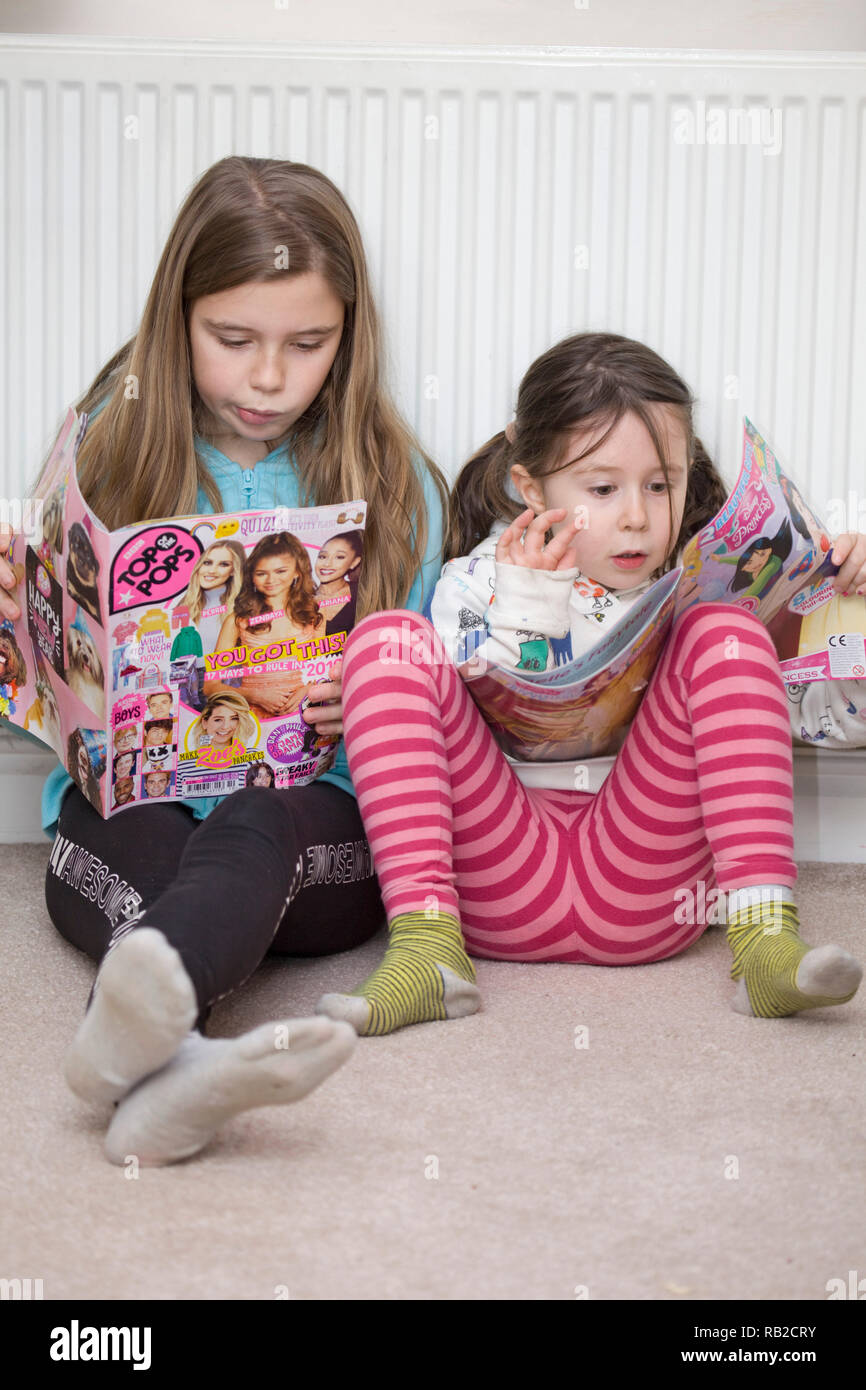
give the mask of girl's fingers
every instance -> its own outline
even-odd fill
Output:
[[[571,543],[555,568],[559,571],[567,570],[572,568],[579,569],[579,562],[577,554],[577,548],[575,544]]]
[[[834,540],[831,555],[831,559],[832,563],[842,566],[847,558],[856,540],[856,533],[843,533]]]
[[[563,520],[567,514],[565,508],[547,509],[536,516],[532,509],[527,509],[511,522],[498,539],[495,550],[495,560],[500,563],[522,564],[537,568],[561,568],[564,556],[569,556],[567,568],[576,567],[577,561],[572,549],[575,543],[574,528],[568,525],[555,534],[549,544],[545,544],[546,535],[554,524]]]
[[[310,691],[309,702],[310,706],[323,705],[334,702],[341,697],[341,681],[329,681],[315,684]]]
[[[548,555],[555,560],[558,568],[568,568],[577,566],[576,551],[576,529],[580,529],[575,520],[571,525],[567,525],[555,534],[547,548]],[[562,563],[569,554],[573,557],[567,565]]]
[[[543,513],[533,519],[524,532],[523,543],[524,552],[532,565],[537,567],[540,561],[544,547],[544,540],[547,529],[546,525],[542,524],[547,513]]]
[[[549,509],[539,514],[536,520],[536,524],[540,526],[542,534],[551,528],[552,523],[564,519],[566,512],[564,508],[559,508],[555,509]]]
[[[832,580],[837,592],[854,591],[862,591],[866,585],[866,533],[843,533],[834,543],[831,555],[833,562],[842,566]]]
[[[527,509],[514,519],[498,539],[495,551],[495,560],[500,563],[520,563],[519,557],[522,552],[521,537],[534,515],[532,509]]]
[[[303,713],[304,720],[309,725],[315,728],[318,733],[342,733],[342,722],[343,712],[341,703],[335,703],[328,706],[316,706],[308,705]]]
[[[508,527],[498,538],[495,549],[495,562],[504,564],[510,562],[510,546],[512,538],[512,528]]]

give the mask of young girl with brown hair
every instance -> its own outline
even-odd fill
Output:
[[[360,623],[348,641],[344,664],[344,715],[349,761],[389,917],[391,943],[382,966],[350,995],[326,995],[318,1009],[367,1033],[474,1012],[479,1003],[470,953],[487,958],[621,965],[661,960],[688,948],[708,925],[681,907],[702,879],[725,894],[738,1011],[768,1017],[844,1002],[854,994],[862,971],[851,955],[832,945],[810,949],[801,941],[793,898],[792,765],[788,704],[772,641],[756,616],[728,603],[698,602],[677,621],[617,754],[576,763],[510,763],[495,742],[454,665],[474,656],[517,667],[528,645],[549,667],[590,650],[658,576],[675,565],[684,544],[717,513],[728,492],[693,430],[691,393],[673,369],[648,347],[615,335],[586,332],[561,342],[532,364],[520,387],[515,420],[468,461],[453,497],[451,555],[432,600],[432,624],[410,613],[379,614]],[[866,535],[845,534],[835,541],[836,587],[866,589]],[[851,719],[852,742],[865,728]]]
[[[310,559],[302,542],[286,531],[261,538],[245,563],[242,586],[221,628],[216,649],[221,651],[251,644],[276,643],[296,638],[300,641],[317,639],[325,634],[325,619],[316,602]],[[297,673],[278,672],[244,676],[238,686],[256,715],[264,718],[295,713],[310,688]],[[205,681],[205,694],[209,693],[214,683]]]
[[[78,455],[79,481],[88,502],[109,528],[171,515],[322,505],[366,498],[368,562],[359,589],[362,612],[403,604],[419,609],[440,570],[445,484],[392,404],[383,385],[380,334],[360,233],[348,204],[332,182],[308,165],[232,156],[209,168],[190,192],[170,233],[136,335],[106,364],[77,407],[92,418]],[[212,1040],[190,1031],[215,1003],[248,978],[269,949],[301,956],[342,951],[371,937],[384,915],[368,854],[354,853],[352,873],[319,874],[333,847],[363,845],[363,830],[342,748],[332,770],[305,788],[247,787],[228,797],[135,808],[103,821],[59,768],[46,789],[43,820],[56,839],[47,874],[47,909],[61,934],[102,963],[91,1004],[66,1061],[66,1080],[84,1100],[118,1103],[105,1148],[113,1163],[134,1152],[143,1163],[166,1163],[199,1151],[222,1121],[243,1108],[298,1099],[342,1063],[355,1042],[350,1028],[322,1019],[295,1022],[280,1032],[270,1023],[243,1038]],[[342,733],[340,680],[320,684],[305,717],[323,734]],[[114,884],[111,894],[82,888],[95,861]],[[0,593],[0,612],[18,616],[12,598]],[[13,588],[11,569],[1,563],[0,584]]]

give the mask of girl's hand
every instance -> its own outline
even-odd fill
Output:
[[[309,687],[308,703],[303,713],[304,721],[314,727],[319,735],[343,735],[342,710],[342,683],[339,667],[333,680],[317,683]]]
[[[254,686],[250,688],[242,683],[241,692],[249,702],[257,706],[267,715],[272,717],[294,713],[303,697],[304,687],[289,694],[279,694],[270,689],[260,689]]]
[[[240,684],[240,693],[252,705],[256,705],[269,717],[273,717],[277,714],[293,714],[308,691],[307,685],[291,683],[291,673],[281,673],[282,678],[278,676],[258,677],[254,676],[244,677]]]
[[[5,559],[0,559],[0,611],[4,618],[15,620],[20,619],[21,611],[10,594],[17,588],[18,580],[13,570]],[[0,556],[5,557],[13,538],[13,533],[10,528],[4,526],[0,528]]]
[[[282,715],[291,715],[298,711],[312,686],[300,683],[288,692],[283,694],[278,709],[274,711]]]
[[[536,517],[532,509],[527,509],[517,517],[498,539],[495,552],[495,562],[549,571],[564,570],[577,567],[575,530],[582,528],[582,522],[575,519],[573,523],[564,527],[545,546],[545,535],[553,523],[564,519],[567,514],[565,509],[548,510]]]
[[[834,542],[831,555],[832,562],[842,566],[832,581],[838,592],[854,592],[866,595],[866,533],[857,533],[849,532],[841,534]]]

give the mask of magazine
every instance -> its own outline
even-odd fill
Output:
[[[75,460],[87,423],[70,410],[40,482],[41,534],[14,536],[7,558],[18,580],[19,621],[0,624],[0,714],[51,746],[84,794],[104,817],[147,802],[226,795],[248,785],[287,787],[310,783],[333,763],[339,738],[320,736],[303,715],[317,684],[331,679],[354,621],[367,505],[357,500],[333,506],[268,510],[150,520],[108,532],[86,504],[78,487]]]
[[[580,657],[541,671],[517,670],[475,657],[460,666],[460,673],[506,754],[523,761],[570,761],[616,753],[640,703],[674,620],[699,601],[731,603],[755,614],[767,627],[777,649],[784,681],[791,686],[824,679],[847,680],[866,677],[866,597],[839,598],[831,582],[840,567],[831,562],[832,543],[824,527],[780,465],[769,445],[748,419],[744,420],[743,462],[736,482],[720,513],[685,546],[679,567],[658,579],[596,646]]]

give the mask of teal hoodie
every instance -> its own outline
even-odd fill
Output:
[[[196,451],[209,470],[221,494],[225,513],[281,507],[292,508],[300,505],[298,479],[293,458],[286,443],[274,450],[252,468],[244,468],[202,439],[196,436]],[[441,571],[444,528],[444,520],[438,494],[429,473],[420,460],[415,462],[422,479],[428,522],[428,536],[424,560],[406,601],[406,608],[420,613],[432,593]],[[46,778],[42,796],[42,828],[53,840],[64,795],[75,784],[60,763]],[[318,780],[332,783],[354,796],[344,745],[341,739],[333,768]],[[225,797],[185,799],[181,803],[189,808],[197,820],[203,820]],[[213,507],[200,489],[195,510],[202,515],[213,514]]]

